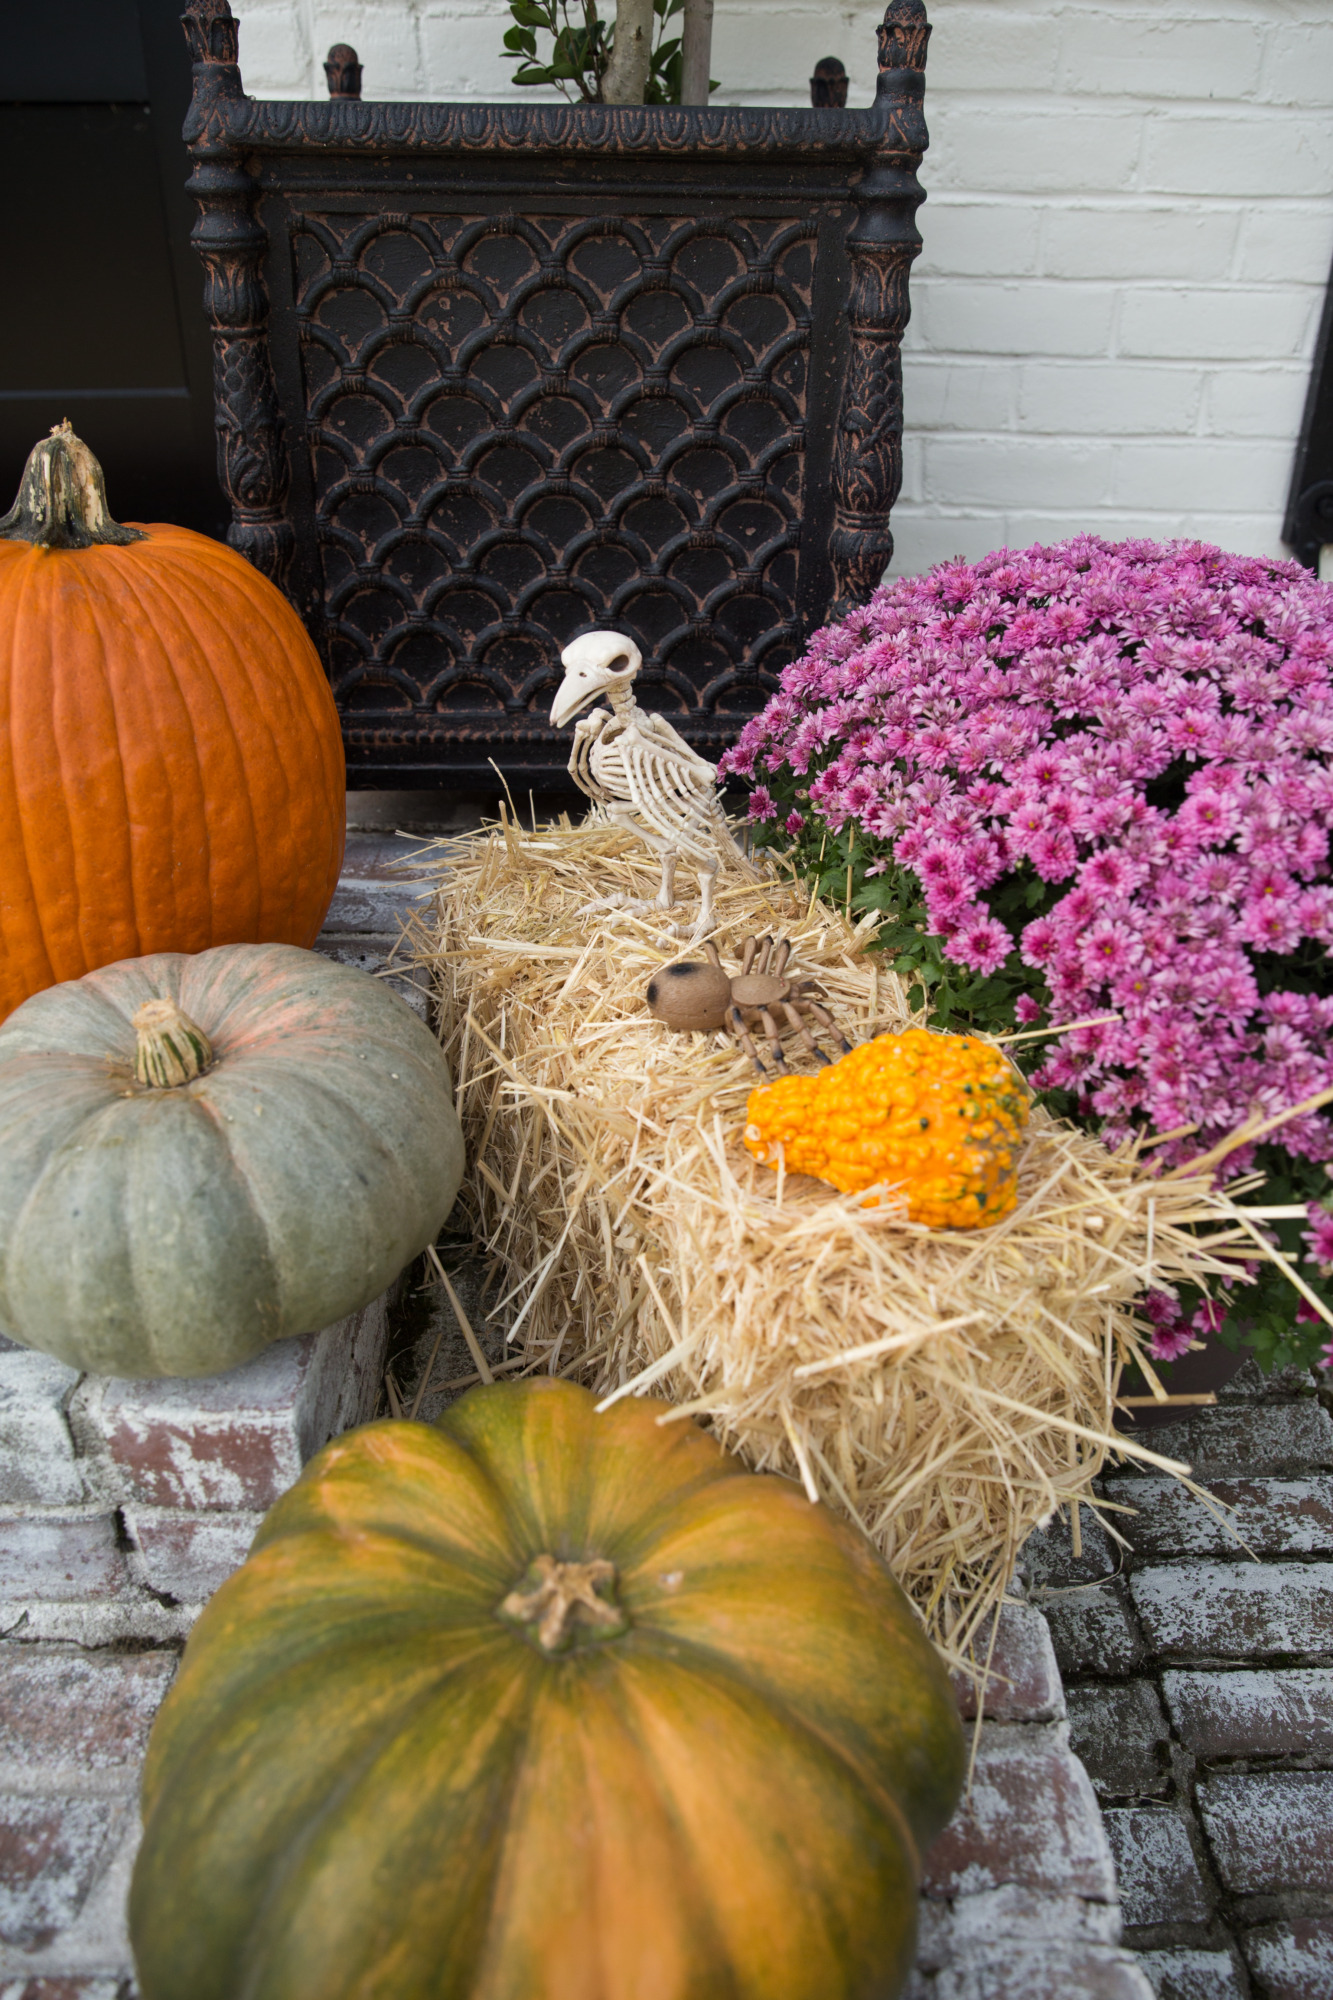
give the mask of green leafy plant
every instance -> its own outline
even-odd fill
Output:
[[[614,44],[614,24],[602,19],[595,0],[509,0],[514,24],[504,35],[504,56],[516,63],[512,81],[525,86],[554,85],[568,101],[603,102],[602,86]],[[644,99],[649,106],[681,103],[681,35],[668,33],[669,24],[683,11],[684,0],[654,0],[654,41]],[[538,37],[550,37],[549,46],[543,54]]]

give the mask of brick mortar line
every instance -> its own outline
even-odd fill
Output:
[[[94,1799],[132,1803],[138,1799],[142,1771],[138,1764],[123,1773],[95,1771],[73,1764],[28,1767],[10,1762],[0,1762],[0,1794],[33,1798],[48,1798],[56,1801],[69,1798]]]

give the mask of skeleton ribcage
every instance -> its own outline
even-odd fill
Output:
[[[589,772],[607,800],[631,807],[645,831],[674,847],[682,857],[703,865],[716,863],[719,815],[709,767],[701,765],[682,744],[680,753],[671,746],[655,743],[636,733],[606,731],[591,748]]]

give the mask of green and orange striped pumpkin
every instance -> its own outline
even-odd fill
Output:
[[[892,2000],[912,1963],[920,1855],[954,1808],[962,1775],[962,1734],[946,1675],[892,1576],[863,1541],[787,1481],[747,1473],[702,1432],[650,1401],[598,1413],[585,1390],[545,1380],[472,1390],[436,1426],[382,1422],[334,1441],[266,1518],[248,1560],[204,1611],[152,1735],[143,1790],[145,1833],[131,1892],[131,1928],[144,2000]]]

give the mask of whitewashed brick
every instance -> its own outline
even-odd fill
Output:
[[[76,1371],[49,1357],[19,1346],[0,1336],[0,1505],[22,1503],[54,1507],[77,1502],[84,1498],[84,1481],[75,1456],[74,1443],[66,1415],[66,1401],[80,1378]]]
[[[167,1508],[253,1510],[266,1508],[299,1477],[302,1466],[329,1438],[372,1414],[388,1336],[384,1296],[318,1334],[276,1342],[254,1361],[215,1377],[174,1380],[120,1381],[92,1377],[79,1417],[80,1426],[101,1453],[127,1502]]]
[[[1264,1925],[1246,1934],[1243,1943],[1247,1963],[1262,1985],[1267,2000],[1307,2000],[1333,1992],[1333,1918],[1326,1915]]]
[[[1283,367],[1259,368],[1234,368],[1208,376],[1204,401],[1204,430],[1218,438],[1248,436],[1280,439],[1290,458],[1290,442],[1298,432],[1308,387],[1308,370],[1294,364]]]
[[[1034,1605],[1006,1598],[1001,1608],[999,1630],[992,1645],[989,1619],[974,1642],[973,1657],[979,1671],[985,1668],[989,1655],[989,1673],[981,1706],[986,1722],[1045,1722],[1065,1719],[1065,1699],[1047,1622]],[[961,1716],[970,1720],[978,1713],[978,1681],[968,1674],[954,1674],[953,1685]]]
[[[48,1979],[31,1981],[23,1977],[0,1984],[0,2000],[126,2000],[127,1990],[122,1981],[115,1977],[106,1978],[77,1976],[67,1980]]]
[[[1075,442],[1016,437],[998,442],[936,437],[927,442],[926,497],[937,501],[1005,505],[1017,488],[1041,495],[1046,505],[1095,503],[1109,496],[1114,446],[1083,440]]]
[[[1139,362],[1048,362],[1024,364],[1018,378],[1017,420],[1020,431],[1065,436],[1130,433],[1147,436],[1191,434],[1196,429],[1206,380],[1200,370]]]
[[[1266,1478],[1243,1480],[1209,1478],[1209,1490],[1216,1505],[1207,1506],[1181,1483],[1165,1475],[1107,1478],[1102,1489],[1108,1499],[1138,1509],[1135,1514],[1118,1517],[1121,1531],[1141,1556],[1236,1555],[1242,1547],[1252,1556],[1333,1555],[1333,1474],[1313,1472],[1304,1478],[1289,1480]]]
[[[922,437],[909,434],[904,437],[902,451],[902,476],[901,497],[909,503],[923,499],[923,454],[926,442]]]
[[[115,1597],[129,1582],[124,1558],[119,1548],[115,1517],[110,1513],[86,1507],[78,1510],[43,1510],[29,1513],[7,1508],[0,1519],[0,1602],[8,1608],[2,1624],[14,1624],[13,1607],[26,1608],[39,1602],[74,1603]]]
[[[1170,1732],[1154,1683],[1138,1677],[1119,1684],[1099,1682],[1069,1688],[1066,1695],[1071,1743],[1102,1799],[1141,1799],[1166,1791],[1170,1780],[1166,1749]]]
[[[1107,1902],[1115,1896],[1114,1867],[1094,1795],[1084,1770],[1070,1749],[1065,1725],[998,1724],[983,1730],[969,1793],[925,1860],[923,1892],[937,1898],[976,1894],[1011,1883],[1025,1889],[1066,1891]]]
[[[1006,544],[1004,516],[983,517],[971,512],[965,515],[947,514],[906,505],[894,509],[892,523],[894,554],[887,573],[891,575],[918,575],[940,562],[958,558],[972,562]]]
[[[971,352],[987,356],[1102,355],[1108,350],[1117,297],[1110,286],[1037,280],[1013,283],[935,279],[922,281],[914,295],[914,320],[925,343],[936,352]]]
[[[1139,1961],[1145,1970],[1155,1993],[1167,2000],[1244,2000],[1245,1992],[1235,1965],[1228,1953],[1200,1947],[1178,1947],[1139,1953]]]
[[[1173,109],[1169,115],[1148,118],[1144,142],[1142,185],[1147,189],[1208,196],[1252,194],[1257,183],[1270,195],[1317,196],[1324,195],[1333,176],[1333,129],[1329,121],[1284,111],[1246,112],[1237,109],[1225,116],[1193,115]]]
[[[1302,281],[1323,288],[1333,253],[1333,218],[1326,200],[1300,208],[1280,207],[1267,202],[1256,205],[1243,219],[1234,276],[1240,282],[1289,284]]]
[[[1241,222],[1239,210],[1218,207],[1189,209],[1163,205],[1089,205],[1048,207],[1042,223],[1042,273],[1066,278],[1125,279],[1138,283],[1155,278],[1198,281],[1219,280],[1229,275]]]
[[[910,433],[955,430],[997,432],[1013,428],[1020,369],[1016,363],[998,363],[983,369],[967,362],[940,360],[919,351],[904,359],[905,429]]]
[[[1209,1483],[1215,1478],[1244,1478],[1288,1475],[1303,1477],[1315,1469],[1333,1470],[1333,1419],[1310,1398],[1298,1403],[1268,1407],[1237,1404],[1211,1410],[1156,1431],[1155,1448],[1164,1455],[1189,1461],[1197,1479]]]
[[[24,1949],[0,1947],[0,1979],[18,1978],[17,2000],[103,2000],[102,1979],[110,1981],[112,2000],[130,2000],[136,1991],[126,1924],[126,1904],[130,1875],[140,1836],[138,1814],[131,1808],[117,1807],[116,1820],[95,1859],[90,1882],[73,1919],[48,1946]],[[0,1987],[5,2000],[12,1989]]]
[[[1007,277],[1037,270],[1041,219],[1037,208],[994,203],[942,203],[933,203],[919,217],[925,246],[913,272],[914,281],[920,275],[996,276]]]
[[[0,1942],[32,1951],[46,1945],[76,1917],[101,1870],[126,1816],[124,1807],[110,1800],[27,1797],[20,1795],[0,1799],[0,1849],[6,1864],[0,1882]]]
[[[1100,1585],[1061,1591],[1038,1600],[1050,1626],[1057,1660],[1064,1674],[1127,1674],[1142,1662],[1143,1648],[1124,1582],[1118,1579]]]
[[[1132,1926],[1171,1922],[1205,1922],[1210,1914],[1210,1904],[1183,1818],[1168,1806],[1137,1806],[1110,1809],[1104,1815],[1106,1831],[1114,1853],[1124,1922]]]
[[[1143,115],[1138,109],[1108,111],[1028,104],[1020,116],[1011,103],[1005,108],[947,103],[931,112],[932,159],[935,172],[951,187],[980,187],[1026,194],[1048,192],[1065,196],[1082,190],[1104,192],[1131,187],[1143,144]],[[1299,193],[1312,191],[1298,186],[1281,190]]]
[[[1024,8],[971,5],[931,9],[935,29],[929,59],[930,89],[944,95],[952,91],[1021,93],[1038,92],[1054,88],[1058,74],[1060,29],[1058,18]]]
[[[1118,347],[1122,355],[1155,359],[1182,358],[1194,361],[1245,359],[1268,361],[1307,353],[1316,307],[1305,290],[1164,287],[1155,285],[1126,289],[1120,301]],[[1207,489],[1200,481],[1201,496]]]
[[[1156,2000],[1135,1955],[1108,1947],[1007,1942],[1003,1946],[981,1945],[972,1952],[961,1953],[937,1976],[931,2000]]]
[[[1219,1876],[1228,1888],[1241,1893],[1289,1889],[1307,1892],[1333,1891],[1333,1772],[1268,1772],[1251,1775],[1211,1774],[1198,1785],[1198,1802]]]
[[[1080,1944],[1115,1945],[1121,1930],[1115,1906],[1066,1892],[1041,1890],[1009,1882],[994,1889],[975,1891],[946,1906],[926,1896],[920,1902],[918,1966],[937,1972],[961,1951],[984,1945],[995,1947],[1000,1940],[1040,1939],[1065,1945]]]
[[[264,1515],[259,1512],[198,1511],[126,1505],[124,1518],[142,1576],[149,1588],[186,1604],[204,1602],[243,1563]]]
[[[1062,39],[1059,79],[1061,90],[1083,95],[1113,94],[1140,99],[1243,99],[1254,91],[1264,47],[1260,25],[1212,18],[1174,18],[1148,15],[1128,16],[1122,6],[1066,8],[1061,17]]]
[[[1187,1747],[1197,1755],[1212,1758],[1262,1755],[1329,1756],[1333,1751],[1333,1668],[1239,1670],[1220,1672],[1177,1670],[1163,1673],[1163,1690],[1176,1730]]]
[[[493,5],[467,6],[457,5],[426,12],[421,21],[420,32],[425,94],[434,99],[496,101],[542,101],[554,97],[556,92],[516,86],[511,82],[515,65],[502,54],[503,35],[513,18]]]
[[[173,1653],[148,1652],[125,1655],[84,1653],[75,1648],[17,1645],[0,1650],[0,1789],[135,1790],[152,1720],[178,1664]]]
[[[0,1622],[25,1644],[43,1640],[90,1649],[127,1645],[173,1646],[185,1640],[202,1606],[167,1606],[152,1597],[130,1591],[105,1599],[83,1598],[61,1602],[46,1598],[20,1603],[0,1602]]]
[[[304,98],[313,94],[311,87],[312,56],[299,19],[289,7],[270,6],[236,9],[241,26],[239,50],[243,77],[251,95],[272,98]],[[250,84],[252,76],[261,80],[257,87]]]
[[[1217,508],[1279,508],[1285,498],[1291,470],[1291,450],[1285,445],[1193,440],[1187,449],[1174,442],[1125,441],[1114,446],[1113,503],[1120,506],[1151,506],[1185,510],[1198,497],[1201,481],[1210,502]]]
[[[1326,18],[1275,24],[1270,30],[1260,95],[1280,104],[1326,106],[1329,99],[1329,78],[1333,73],[1333,21],[1326,17],[1326,9],[1319,10]]]
[[[1243,1658],[1333,1651],[1333,1563],[1262,1564],[1242,1561],[1228,1564],[1200,1563],[1145,1568],[1135,1571],[1129,1583],[1148,1645],[1157,1654],[1182,1658]]]

